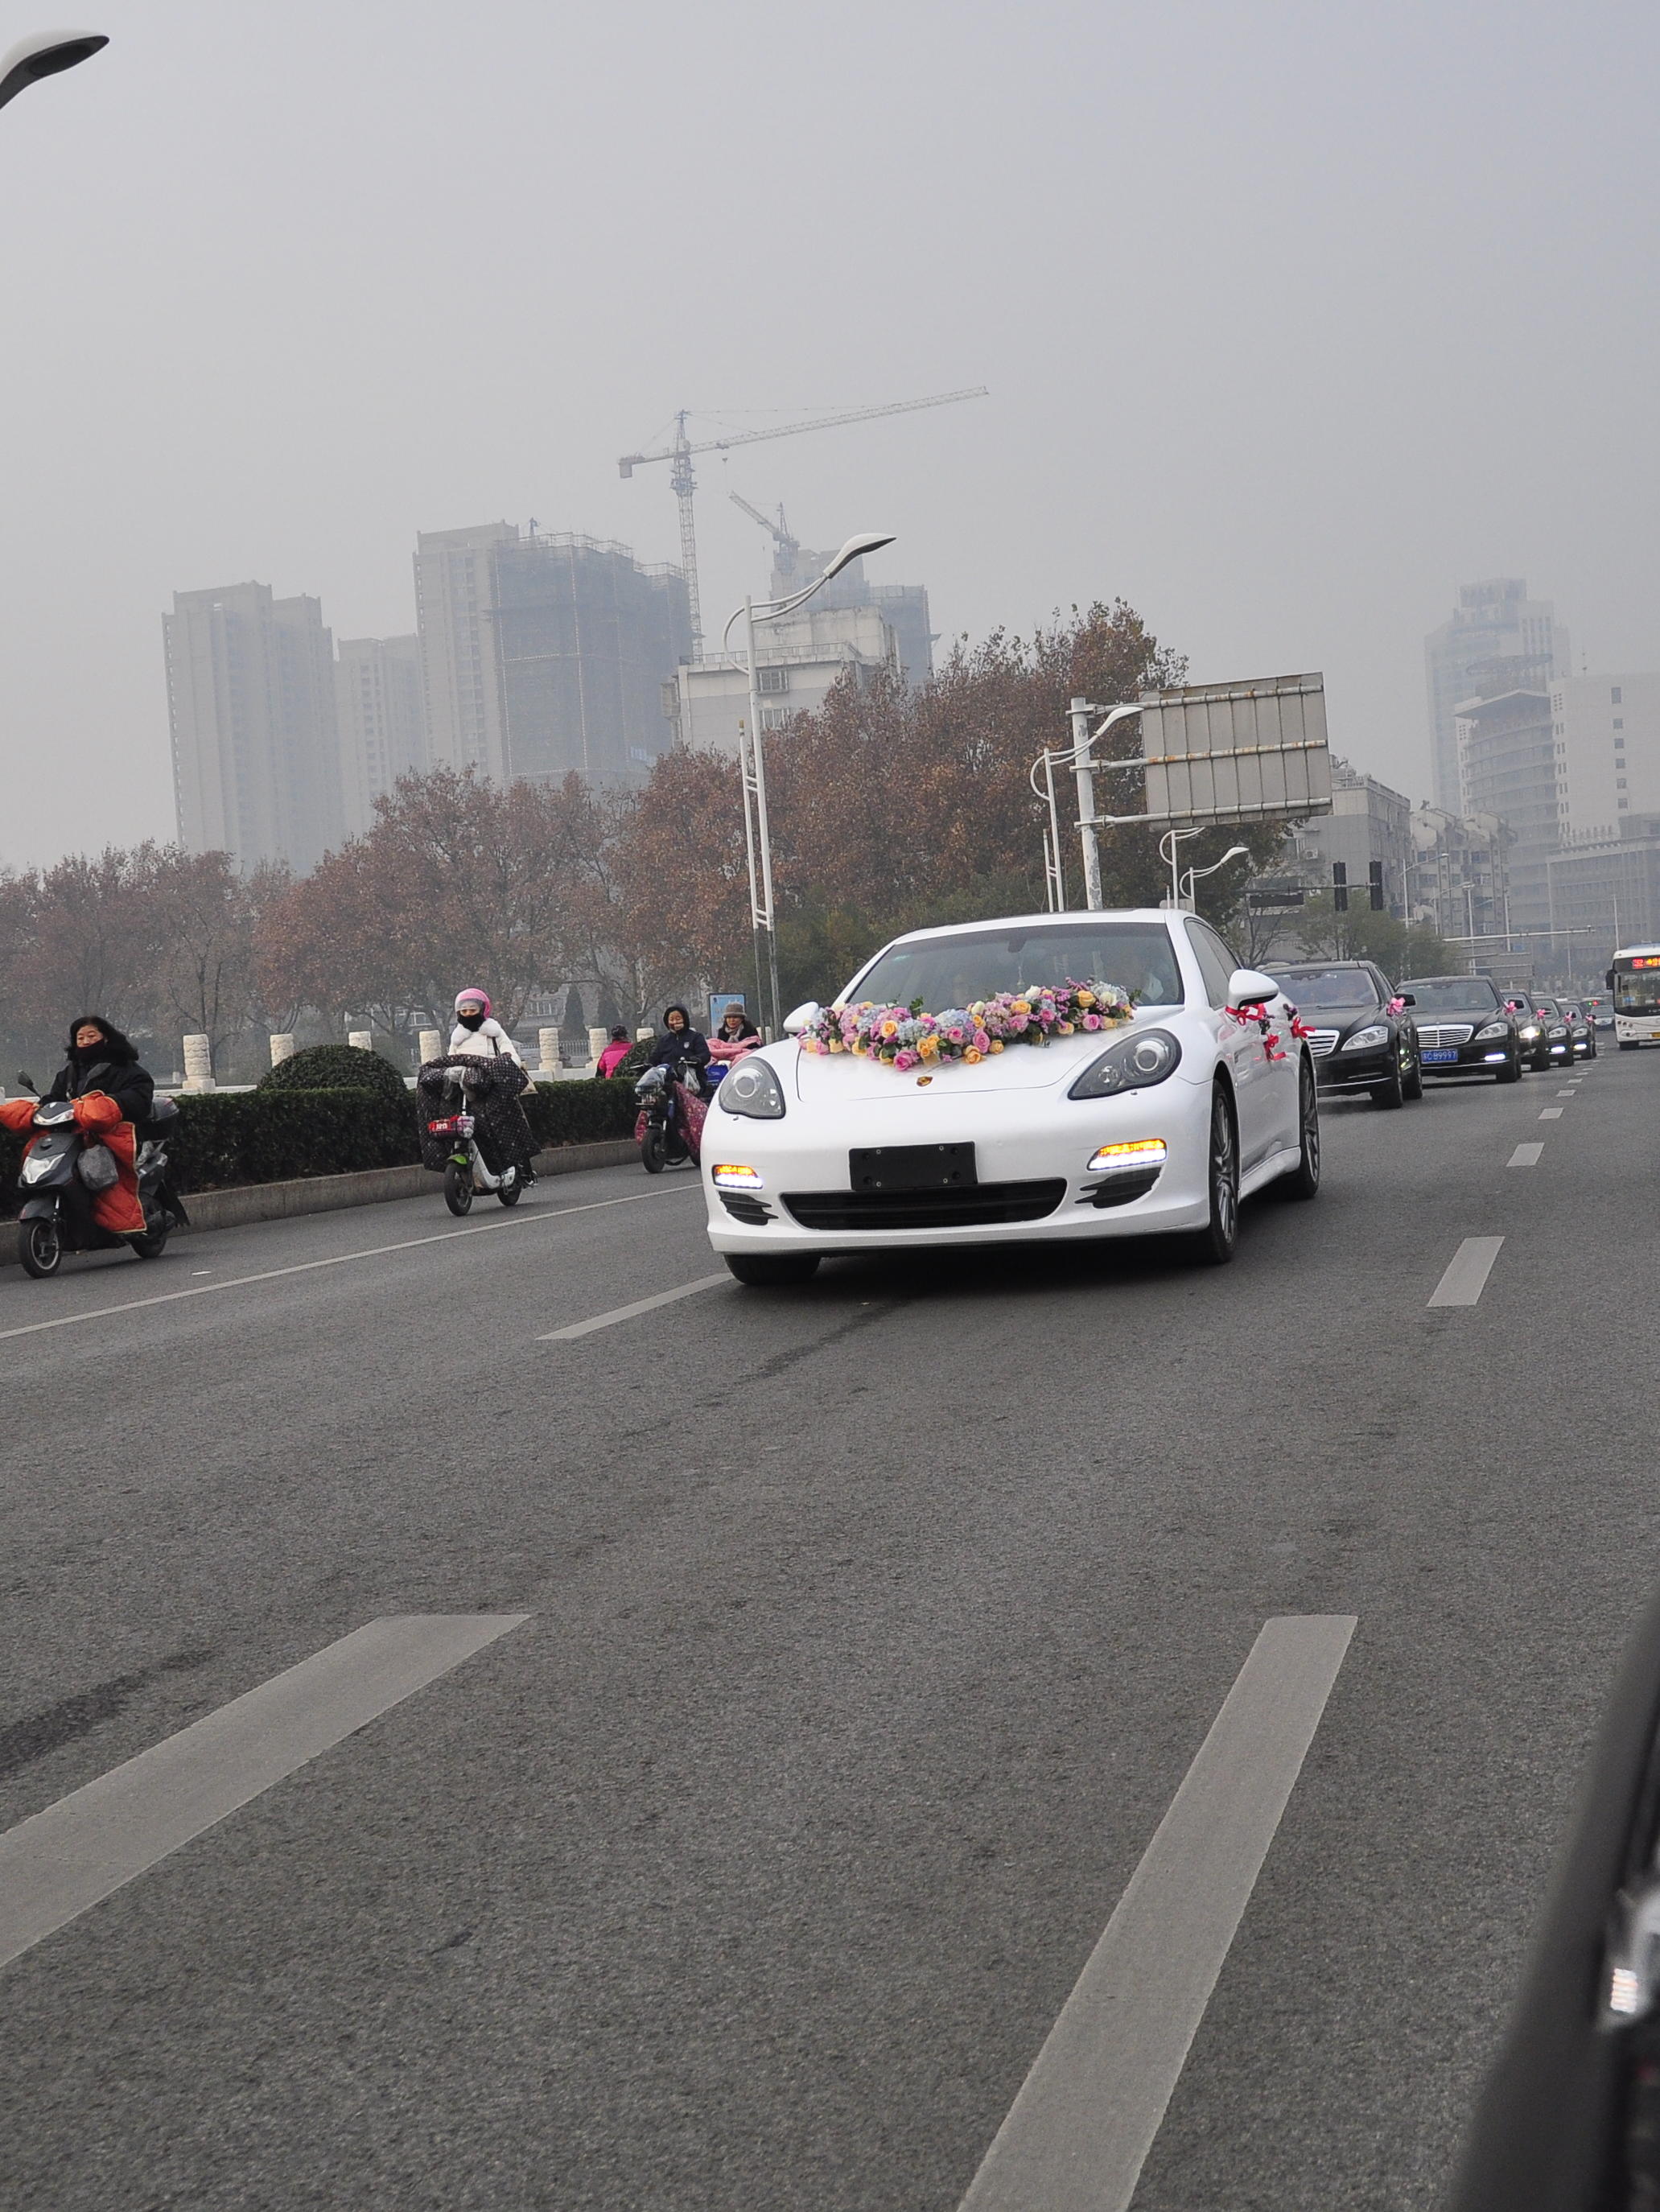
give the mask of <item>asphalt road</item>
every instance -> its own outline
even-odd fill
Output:
[[[1326,1188],[1313,1206],[1254,1202],[1231,1268],[1189,1273],[1156,1247],[832,1267],[787,1294],[717,1286],[569,1341],[549,1334],[713,1273],[694,1189],[621,1170],[541,1183],[518,1212],[451,1223],[438,1198],[177,1241],[158,1265],[99,1258],[45,1285],[0,1274],[0,1343],[11,1449],[0,1489],[0,1830],[14,1826],[370,1622],[405,1613],[529,1616],[25,1951],[0,1973],[0,2200],[39,2212],[224,2207],[761,2208],[954,2212],[1268,1619],[1353,1614],[1358,1623],[1143,2170],[1136,2212],[1432,2205],[1499,2026],[1583,1752],[1623,1638],[1655,1582],[1660,1504],[1645,1425],[1660,1055],[1605,1056],[1578,1085],[1443,1086],[1402,1113],[1329,1106]],[[1504,1238],[1477,1304],[1428,1304],[1463,1238]]]

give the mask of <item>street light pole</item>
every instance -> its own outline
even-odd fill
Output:
[[[769,1042],[781,1034],[782,1018],[776,950],[775,902],[766,791],[756,630],[757,624],[778,620],[798,609],[851,562],[894,542],[892,534],[861,533],[848,539],[812,584],[794,594],[757,606],[751,597],[728,618],[722,635],[723,654],[733,624],[745,618],[749,712],[747,733],[740,727],[739,758],[758,994],[765,994],[769,1003],[762,1008],[762,1026]]]
[[[1085,908],[1091,911],[1101,910],[1103,904],[1098,839],[1095,819],[1094,766],[1090,702],[1076,696],[1069,702],[1082,851]]]
[[[0,59],[0,108],[30,85],[47,76],[62,72],[90,58],[110,42],[106,35],[76,30],[37,33],[15,44]]]

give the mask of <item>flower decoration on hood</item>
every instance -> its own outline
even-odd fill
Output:
[[[800,1032],[798,1042],[810,1054],[848,1054],[880,1060],[900,1073],[957,1060],[973,1066],[1014,1044],[1046,1045],[1052,1037],[1099,1032],[1127,1025],[1134,1017],[1131,998],[1118,988],[1098,981],[1083,983],[1069,980],[1061,986],[1025,986],[968,1006],[928,1013],[919,1000],[909,1006],[864,1003],[822,1010]]]

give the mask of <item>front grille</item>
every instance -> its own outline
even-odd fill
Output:
[[[1418,1034],[1420,1048],[1433,1048],[1461,1045],[1468,1042],[1474,1032],[1474,1024],[1418,1026]]]
[[[751,1194],[737,1193],[723,1189],[720,1193],[724,1207],[731,1216],[749,1225],[763,1225],[775,1217],[761,1199]]]
[[[783,1205],[801,1226],[819,1231],[867,1231],[987,1226],[1037,1220],[1054,1212],[1066,1196],[1067,1182],[1060,1179],[996,1184],[993,1183],[914,1192],[830,1192],[783,1194]]]
[[[1310,1040],[1310,1052],[1315,1058],[1323,1058],[1331,1054],[1336,1046],[1339,1032],[1335,1029],[1316,1029],[1312,1033]]]

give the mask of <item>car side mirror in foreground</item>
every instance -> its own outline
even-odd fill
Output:
[[[1633,1639],[1592,1747],[1506,2033],[1477,2107],[1448,2212],[1591,2212],[1594,2206],[1642,2203],[1660,2174],[1660,2142],[1645,2119],[1651,2087],[1657,2021],[1655,1936],[1660,1919],[1660,1819],[1653,1783],[1660,1735],[1660,1601],[1654,1602]]]
[[[19,1070],[15,1079],[23,1090],[32,1094],[38,1095],[38,1089],[32,1076],[26,1071]]]
[[[1231,977],[1227,991],[1227,1003],[1231,1008],[1248,1004],[1268,1004],[1280,996],[1280,986],[1271,977],[1259,971],[1239,969]]]
[[[818,1001],[807,1001],[798,1006],[785,1018],[783,1027],[786,1036],[797,1036],[823,1012]]]
[[[1402,993],[1398,994],[1401,1005],[1403,1008],[1415,1006],[1417,1002],[1414,994],[1408,993]]]

